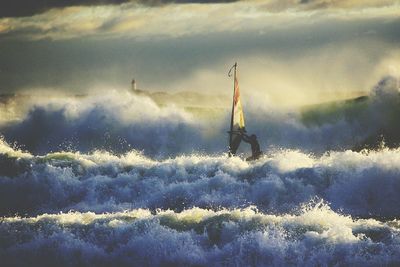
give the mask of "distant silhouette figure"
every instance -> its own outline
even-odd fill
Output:
[[[247,158],[246,161],[249,161],[259,159],[262,154],[261,149],[260,151],[260,146],[257,139],[256,135],[252,134],[251,136],[246,135],[243,131],[243,133],[241,133],[243,141],[250,144],[251,145],[252,155],[252,156]]]

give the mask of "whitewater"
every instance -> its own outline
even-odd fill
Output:
[[[243,160],[247,149],[242,147],[241,156],[228,158],[226,153],[228,113],[205,118],[174,105],[160,107],[149,98],[118,92],[87,98],[54,99],[28,98],[22,104],[13,99],[0,107],[2,118],[0,122],[0,256],[1,266],[167,266],[400,266],[400,150],[397,137],[400,100],[392,79],[386,77],[372,91],[369,99],[362,103],[352,102],[344,109],[335,109],[322,117],[306,116],[300,112],[261,108],[256,104],[246,110],[248,127],[258,135],[264,155],[259,161],[249,163]]]

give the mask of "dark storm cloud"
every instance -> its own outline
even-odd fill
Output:
[[[37,0],[33,1],[17,0],[4,0],[2,6],[0,10],[0,17],[13,17],[30,16],[39,13],[41,13],[49,9],[79,5],[86,5],[109,4],[119,4],[127,1],[125,0]]]
[[[0,17],[17,17],[30,16],[36,14],[41,13],[53,8],[59,8],[75,6],[109,5],[116,5],[129,2],[134,2],[145,5],[158,5],[172,3],[213,3],[234,2],[237,0],[36,0],[32,1],[20,0],[3,0],[0,10]]]

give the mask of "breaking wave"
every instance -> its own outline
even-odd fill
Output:
[[[279,150],[267,155],[256,163],[248,163],[237,157],[228,158],[224,155],[218,156],[184,156],[163,160],[153,160],[133,151],[121,156],[116,156],[106,152],[96,152],[89,154],[66,152],[51,153],[44,156],[35,156],[12,149],[3,142],[1,148],[3,153],[0,159],[0,215],[33,215],[73,210],[80,211],[111,212],[142,208],[154,210],[159,209],[169,209],[179,212],[188,208],[198,207],[216,210],[223,208],[235,208],[255,205],[261,212],[287,213],[296,209],[299,205],[317,197],[329,202],[332,208],[359,217],[392,218],[400,215],[400,193],[400,149],[383,149],[379,151],[370,151],[356,152],[350,151],[325,153],[322,157],[291,150]]]
[[[172,105],[158,105],[148,97],[126,93],[112,93],[103,96],[35,101],[27,100],[23,107],[0,104],[0,114],[9,114],[0,120],[0,209],[0,261],[3,266],[29,266],[33,264],[44,266],[353,266],[400,265],[400,193],[400,128],[397,120],[400,116],[400,97],[391,77],[382,80],[368,97],[336,104],[322,105],[297,112],[251,107],[246,112],[248,130],[257,134],[265,154],[259,161],[249,163],[238,157],[226,157],[226,133],[229,110],[222,108],[198,108],[190,110]]]
[[[165,157],[182,153],[190,153],[195,149],[199,150],[198,146],[185,146],[192,140],[199,140],[200,145],[203,138],[203,129],[201,124],[195,123],[193,116],[179,108],[171,106],[161,108],[149,98],[135,95],[126,92],[114,93],[93,97],[41,100],[41,104],[35,103],[26,103],[28,112],[24,114],[20,114],[21,118],[13,123],[4,123],[0,130],[8,142],[12,143],[16,142],[22,147],[36,154],[44,154],[53,151],[71,150],[85,152],[100,149],[117,152],[125,152],[133,149],[142,150],[148,155]]]
[[[124,212],[96,214],[92,212],[73,212],[51,215],[46,214],[35,217],[22,218],[18,217],[3,218],[0,225],[0,256],[3,266],[20,266],[32,263],[43,266],[234,266],[375,266],[379,265],[394,266],[400,264],[400,225],[396,220],[383,223],[372,219],[364,220],[354,220],[350,217],[333,212],[326,204],[320,202],[304,208],[296,215],[270,215],[259,212],[254,208],[215,211],[197,208],[189,209],[179,213],[171,211],[158,211],[154,213],[146,209],[137,209]]]
[[[227,131],[229,124],[229,107],[214,108],[198,107],[192,108],[178,107],[171,104],[158,106],[150,97],[123,92],[110,92],[100,96],[32,100],[22,107],[14,103],[14,109],[20,110],[18,119],[0,122],[0,131],[7,142],[14,143],[35,154],[44,154],[57,151],[79,151],[85,153],[100,149],[121,154],[134,149],[142,152],[147,156],[159,159],[197,153],[209,155],[220,154],[227,150]],[[330,150],[360,150],[364,148],[378,148],[383,139],[388,147],[397,147],[400,143],[400,128],[397,120],[400,116],[400,98],[395,77],[386,77],[380,81],[372,91],[370,96],[348,101],[324,104],[290,112],[255,103],[245,103],[247,129],[259,137],[261,148],[265,151],[277,148],[296,149],[320,154]],[[5,114],[10,107],[6,106],[0,109],[0,114]]]

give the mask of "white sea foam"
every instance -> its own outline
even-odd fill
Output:
[[[0,214],[36,214],[71,210],[103,212],[112,212],[136,208],[184,210],[191,207],[209,208],[215,210],[222,208],[234,208],[254,205],[263,212],[294,212],[301,204],[318,197],[331,203],[331,207],[354,216],[388,218],[397,217],[400,212],[399,201],[400,149],[384,149],[377,151],[365,151],[360,152],[348,151],[327,153],[321,156],[315,156],[298,151],[278,150],[253,163],[249,163],[237,157],[229,158],[225,155],[215,156],[183,156],[162,160],[154,160],[134,151],[120,156],[98,151],[90,154],[67,152],[50,153],[44,156],[34,156],[28,153],[16,152],[2,142],[2,157],[0,161],[2,165],[0,180]]]
[[[393,222],[383,223],[372,219],[358,220],[334,212],[325,204],[321,202],[305,207],[298,215],[271,215],[258,212],[252,207],[241,209],[215,211],[197,208],[193,208],[177,213],[170,211],[159,211],[152,215],[148,210],[133,210],[122,212],[101,214],[73,212],[62,214],[46,214],[35,217],[3,217],[0,224],[0,257],[5,265],[25,265],[33,261],[40,264],[64,266],[68,265],[119,266],[165,265],[184,266],[197,265],[206,266],[247,265],[259,266],[272,265],[277,266],[332,265],[373,266],[377,264],[395,265],[400,263],[400,229],[389,225]]]
[[[100,266],[329,266],[337,265],[352,266],[400,265],[399,219],[400,209],[400,148],[394,148],[398,129],[392,118],[399,114],[397,94],[385,93],[389,83],[384,79],[376,91],[356,115],[332,113],[341,118],[321,122],[313,117],[312,126],[299,114],[259,114],[250,109],[245,111],[252,119],[247,126],[258,135],[265,154],[259,161],[249,163],[238,157],[229,157],[225,154],[226,132],[225,118],[203,119],[174,106],[159,107],[147,98],[131,95],[107,95],[93,99],[55,100],[39,103],[18,120],[0,125],[0,132],[5,136],[0,141],[0,257],[3,266],[26,266],[32,262],[45,266],[87,265]],[[373,140],[381,133],[392,140],[390,147],[357,151],[347,150],[372,136]]]
[[[100,149],[120,154],[135,149],[153,158],[164,159],[181,155],[194,153],[212,155],[226,152],[227,130],[229,126],[229,107],[217,109],[213,108],[200,109],[190,112],[181,107],[177,107],[172,104],[160,107],[154,101],[147,97],[126,92],[111,91],[99,96],[90,96],[79,98],[36,98],[21,106],[18,119],[0,123],[0,132],[8,143],[16,143],[34,154],[46,154],[50,152],[67,150],[78,151],[85,153]],[[268,109],[250,105],[245,107],[246,125],[249,132],[257,134],[262,150],[267,151],[274,149],[296,149],[320,154],[330,150],[342,150],[366,147],[376,147],[383,138],[390,147],[396,147],[400,142],[400,129],[396,120],[400,115],[400,97],[397,93],[396,84],[393,77],[386,77],[379,82],[368,99],[338,104],[328,104],[319,106],[307,112],[280,110],[272,108]],[[247,145],[243,145],[242,152],[249,150]]]

